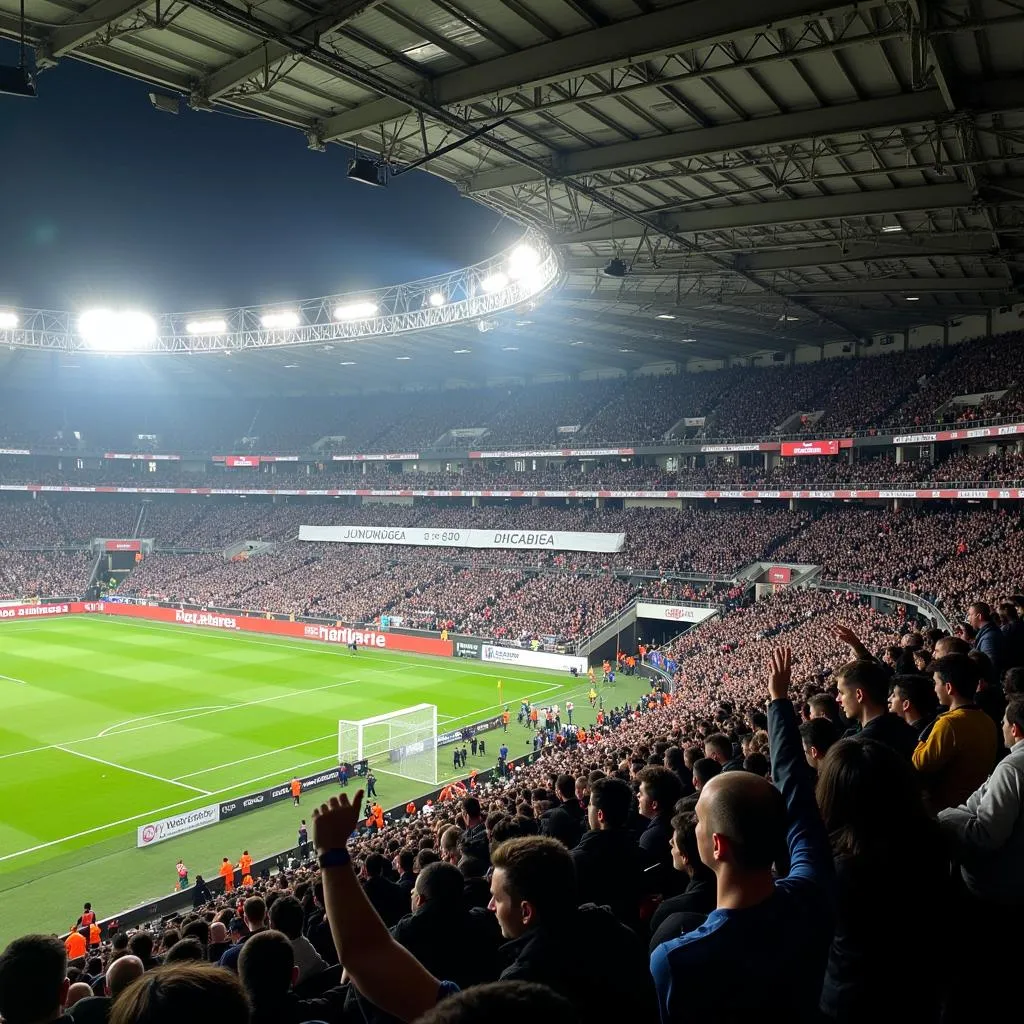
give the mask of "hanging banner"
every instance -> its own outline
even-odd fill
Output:
[[[142,548],[141,540],[113,540],[109,539],[104,542],[104,549],[108,552],[139,552]]]
[[[535,549],[601,552],[617,552],[623,548],[625,537],[623,533],[599,533],[537,530],[507,531],[472,529],[465,530],[425,528],[346,526],[324,527],[302,525],[299,534],[299,540],[320,542],[493,549]]]
[[[332,461],[349,461],[353,462],[376,461],[415,461],[420,458],[419,453],[389,453],[387,454],[374,454],[334,455],[331,456]]]
[[[769,583],[786,584],[791,583],[792,575],[792,571],[790,567],[782,566],[771,566],[767,572],[767,578]]]
[[[228,455],[223,457],[223,462],[226,467],[233,468],[255,468],[259,466],[261,460],[261,456],[235,455]],[[213,461],[222,461],[215,456]]]
[[[691,623],[698,623],[715,615],[716,609],[707,607],[666,605],[643,602],[639,602],[636,606],[636,613],[638,618],[650,618],[668,621],[675,621]]]
[[[591,448],[588,449],[530,450],[495,451],[472,451],[468,453],[470,459],[507,458],[543,458],[548,457],[557,458],[618,455],[623,456],[630,456],[635,454],[635,448]]]

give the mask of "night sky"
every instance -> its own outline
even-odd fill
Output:
[[[148,85],[68,59],[39,75],[37,100],[0,96],[0,304],[76,310],[99,304],[129,305],[155,313],[292,300],[410,280],[473,263],[510,243],[523,229],[459,195],[454,187],[424,172],[410,172],[380,190],[345,179],[348,149],[330,145],[326,153],[310,152],[298,131],[242,116],[185,110],[176,117],[151,108]],[[17,49],[0,41],[0,62],[16,63]]]

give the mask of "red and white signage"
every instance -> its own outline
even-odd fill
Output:
[[[419,453],[388,453],[386,454],[372,454],[332,455],[332,461],[360,462],[369,461],[417,461],[420,457]]]
[[[781,447],[781,453],[783,457],[798,456],[838,455],[840,448],[840,440],[810,440],[795,442],[782,442]]]
[[[958,429],[902,435],[897,435],[892,438],[892,443],[896,445],[904,444],[925,443],[959,440],[994,438],[1018,435],[1024,433],[1024,424],[1006,424],[1001,426],[979,427]]]
[[[700,452],[706,454],[715,454],[760,451],[778,451],[780,447],[779,442],[752,442],[750,443],[733,443],[709,444],[700,446]]]
[[[131,540],[133,539],[117,540],[105,540],[105,550],[109,552],[139,552],[142,548],[141,540]]]
[[[689,623],[697,623],[702,622],[716,614],[716,609],[707,607],[684,605],[683,606],[644,602],[638,602],[636,606],[637,617]]]
[[[630,456],[635,454],[635,448],[594,448],[590,449],[531,450],[509,451],[469,451],[469,458],[474,459],[505,458],[542,458],[549,457],[556,458],[602,456],[616,455],[623,456]]]
[[[88,602],[74,601],[76,602],[44,604],[16,604],[0,605],[0,622],[22,620],[29,618],[38,618],[80,613],[97,609],[98,605]]]
[[[237,455],[224,456],[223,460],[225,465],[230,468],[255,468],[259,466],[261,460],[261,456]]]
[[[791,568],[783,566],[773,566],[768,569],[767,578],[770,583],[781,584],[789,584],[792,577],[792,572]]]
[[[295,638],[303,638],[338,645],[348,646],[354,642],[360,647],[452,657],[453,643],[434,638],[355,628],[343,625],[325,625],[193,609],[102,602],[92,606],[95,610],[108,615],[172,623],[184,626],[266,634]],[[80,605],[77,610],[89,610]]]
[[[176,454],[134,453],[124,453],[106,452],[102,458],[112,460],[124,460],[169,461],[181,461],[181,456]]]

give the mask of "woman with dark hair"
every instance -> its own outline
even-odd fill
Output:
[[[836,923],[822,993],[821,1009],[830,1020],[927,1024],[939,1018],[944,921],[949,915],[948,883],[949,865],[939,828],[925,808],[917,774],[909,763],[888,746],[870,740],[845,739],[832,746],[822,763],[817,784],[817,800],[831,840],[837,875]]]

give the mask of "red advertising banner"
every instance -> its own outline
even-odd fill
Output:
[[[770,583],[786,584],[790,583],[792,576],[792,571],[789,567],[779,566],[773,566],[768,569],[767,578]]]
[[[181,461],[181,456],[177,454],[132,453],[122,453],[106,452],[102,458],[112,460],[137,460],[160,461]]]
[[[284,621],[244,615],[233,615],[196,609],[186,609],[102,602],[95,606],[96,610],[108,615],[142,619],[188,626],[265,634],[314,640],[340,646],[348,646],[354,642],[361,648],[409,652],[451,657],[453,653],[453,643],[446,640],[343,626]]]
[[[137,552],[142,550],[141,540],[132,540],[105,540],[105,550],[109,552]]]
[[[781,442],[781,456],[805,456],[838,455],[840,448],[840,440],[810,440],[795,442]]]
[[[261,456],[237,455],[229,455],[223,457],[223,461],[226,466],[230,468],[255,468],[259,466],[261,460]],[[215,461],[218,461],[215,457]]]
[[[73,602],[46,604],[13,604],[0,606],[0,622],[23,620],[27,618],[38,618],[72,614],[78,614],[89,611],[98,611],[100,607],[99,603],[77,601]]]

